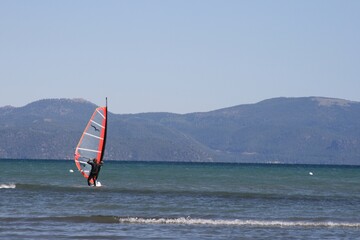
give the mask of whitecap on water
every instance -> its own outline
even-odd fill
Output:
[[[360,227],[360,223],[358,222],[350,223],[352,222],[324,222],[302,221],[292,221],[270,220],[241,220],[237,219],[231,220],[209,219],[193,219],[189,217],[185,218],[184,217],[176,218],[152,218],[130,217],[121,217],[117,219],[121,223],[146,224],[160,224],[199,225],[218,225],[241,226],[248,226],[271,227],[329,227],[327,228],[335,227],[358,228]]]
[[[12,183],[8,184],[0,184],[0,189],[11,189],[16,188],[16,185]]]

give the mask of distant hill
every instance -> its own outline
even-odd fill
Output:
[[[302,98],[278,98],[266,100],[255,104],[240,105],[208,112],[183,114],[163,113],[115,114],[109,113],[108,124],[109,128],[105,159],[120,160],[219,162],[282,163],[315,164],[347,164],[360,165],[360,103],[345,100],[317,97],[306,97]],[[47,99],[34,102],[19,108],[7,106],[0,108],[0,158],[51,159],[72,159],[75,147],[86,124],[96,105],[83,99]]]

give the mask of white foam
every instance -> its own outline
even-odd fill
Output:
[[[149,224],[160,224],[199,225],[212,225],[235,226],[243,226],[266,227],[330,227],[328,228],[335,227],[360,228],[360,223],[338,222],[330,222],[332,221],[325,222],[297,221],[289,221],[267,220],[237,220],[239,219],[231,220],[225,220],[205,219],[201,219],[183,218],[185,217],[177,218],[147,218],[129,217],[124,218],[119,218],[119,223]]]
[[[0,189],[12,189],[16,188],[16,185],[12,183],[8,184],[0,184]]]

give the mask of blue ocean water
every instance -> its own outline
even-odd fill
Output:
[[[128,162],[106,161],[99,176],[102,187],[96,188],[88,187],[86,181],[77,170],[73,161],[15,160],[0,160],[3,169],[0,179],[0,238],[5,239],[166,239],[360,239],[360,168],[344,166],[284,165],[172,163]]]

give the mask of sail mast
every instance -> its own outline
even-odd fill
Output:
[[[100,160],[102,160],[104,155],[106,143],[107,133],[107,126],[108,112],[107,107],[108,109],[107,96],[106,99],[105,114],[105,127],[104,138],[103,147]]]

